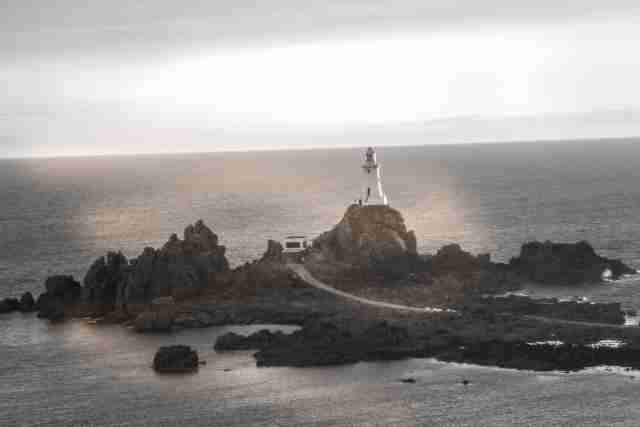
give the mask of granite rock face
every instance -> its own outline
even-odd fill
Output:
[[[173,345],[159,348],[154,357],[153,364],[153,368],[158,372],[164,373],[181,372],[189,372],[198,368],[199,360],[197,352],[188,346],[184,345]]]
[[[320,255],[328,262],[337,262],[351,265],[365,272],[386,277],[401,277],[409,273],[413,262],[417,255],[417,247],[415,234],[407,229],[402,216],[398,211],[388,206],[380,205],[363,206],[351,205],[340,222],[331,230],[324,233],[314,240],[312,251]]]
[[[636,271],[618,260],[609,259],[599,256],[588,242],[582,241],[574,244],[545,242],[543,243],[535,241],[524,244],[521,248],[520,255],[516,258],[511,259],[510,266],[529,279],[536,282],[547,284],[576,284],[588,282],[601,282],[604,271],[609,270],[612,279],[616,279],[625,274],[632,274]]]

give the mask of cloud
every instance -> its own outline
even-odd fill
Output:
[[[327,0],[323,1],[281,0],[258,2],[246,0],[223,1],[169,0],[112,0],[108,1],[62,0],[48,2],[32,0],[5,0],[0,3],[0,56],[27,56],[31,54],[50,54],[56,52],[76,52],[93,53],[97,50],[122,55],[188,46],[240,46],[248,43],[285,42],[352,36],[360,34],[396,31],[415,31],[426,32],[444,29],[468,29],[476,26],[529,25],[563,22],[578,18],[605,19],[611,15],[629,15],[640,13],[640,2],[633,0],[571,0],[560,2],[556,0],[521,1],[497,0],[471,0],[451,2],[416,0],[406,1],[392,0]]]

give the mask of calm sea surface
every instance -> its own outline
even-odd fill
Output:
[[[539,374],[418,360],[312,369],[256,368],[250,353],[217,354],[211,349],[216,336],[229,330],[248,331],[256,328],[237,327],[187,331],[171,336],[141,336],[121,327],[101,327],[77,321],[52,326],[28,314],[0,315],[0,425],[376,425],[638,425],[640,421],[640,380],[635,373],[597,370],[572,374]],[[361,149],[22,160],[0,160],[0,297],[40,290],[47,275],[63,272],[81,278],[92,261],[110,249],[122,250],[129,257],[137,256],[145,246],[161,246],[172,232],[181,233],[186,225],[202,218],[220,237],[234,266],[257,257],[266,249],[266,240],[298,232],[313,235],[328,229],[340,219],[347,205],[359,196]],[[380,148],[377,156],[382,165],[383,184],[392,205],[402,212],[409,228],[415,229],[421,251],[431,252],[446,243],[457,242],[474,253],[490,252],[494,260],[508,261],[526,240],[590,241],[601,255],[619,258],[640,269],[640,140]],[[613,284],[578,287],[540,287],[527,290],[536,295],[585,296],[597,301],[620,301],[628,308],[640,309],[640,280],[632,277]],[[148,367],[157,346],[175,342],[192,344],[208,362],[197,374],[185,376],[158,376]],[[416,384],[402,384],[397,380],[410,375],[418,380]],[[463,377],[472,381],[469,387],[459,385]]]

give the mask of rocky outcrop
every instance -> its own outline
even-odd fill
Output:
[[[225,254],[226,248],[218,244],[218,237],[201,220],[185,228],[183,240],[174,233],[161,249],[145,248],[141,255],[129,262],[121,253],[111,252],[95,261],[85,276],[83,294],[83,307],[86,314],[103,315],[115,310],[129,316],[136,316],[146,310],[148,304],[155,298],[169,296],[179,299],[200,294],[209,284],[209,275],[228,271],[229,267]],[[147,321],[152,316],[146,314]]]
[[[269,239],[267,243],[267,249],[260,259],[243,265],[230,271],[210,274],[209,279],[209,290],[216,293],[223,298],[242,299],[247,298],[251,299],[264,290],[306,288],[305,284],[287,267],[282,245],[278,242]]]
[[[225,254],[226,248],[218,244],[218,238],[202,221],[198,221],[195,225],[189,226],[184,230],[184,240],[180,240],[174,233],[161,250],[146,248],[140,256],[131,262],[124,279],[118,289],[116,297],[116,307],[120,307],[131,314],[137,314],[143,310],[145,304],[155,298],[163,296],[172,296],[179,299],[200,294],[209,285],[209,275],[227,271],[229,267]]]
[[[177,315],[177,307],[173,298],[171,297],[162,297],[154,299],[148,309],[137,316],[133,323],[134,329],[138,332],[170,332]]]
[[[15,311],[17,310],[25,313],[30,312],[35,310],[35,302],[33,297],[30,292],[26,292],[22,294],[21,299],[13,298],[6,298],[0,301],[0,314]]]
[[[260,331],[247,337],[234,334],[227,334],[219,337],[215,345],[216,350],[237,350],[255,349],[260,350],[255,356],[258,366],[320,366],[353,363],[362,360],[384,360],[415,356],[421,351],[410,338],[406,327],[397,326],[385,321],[354,323],[350,320],[333,322],[325,321],[310,322],[300,330],[288,335],[264,331]]]
[[[103,315],[113,310],[115,307],[118,288],[125,280],[129,264],[127,259],[121,252],[109,252],[106,257],[101,257],[95,260],[84,277],[83,299],[87,312],[97,316]]]
[[[38,317],[48,319],[53,321],[60,320],[67,314],[74,309],[76,304],[79,302],[82,290],[80,283],[76,281],[73,276],[57,275],[46,278],[45,285],[46,291],[38,297],[35,305],[38,311]]]
[[[17,299],[13,298],[6,298],[1,301],[0,302],[0,314],[5,313],[7,313],[18,309],[19,305],[19,301]]]
[[[372,275],[379,275],[390,278],[397,278],[405,276],[410,272],[412,264],[417,256],[416,239],[414,232],[407,230],[402,215],[396,210],[388,206],[378,205],[366,206],[352,205],[348,209],[341,221],[331,230],[317,237],[313,243],[312,256],[321,261],[328,263],[336,262],[350,265]]]
[[[588,282],[602,282],[603,273],[608,270],[613,280],[624,274],[632,274],[636,271],[618,260],[607,259],[596,254],[589,242],[582,241],[574,244],[545,242],[543,243],[535,241],[523,245],[518,257],[511,259],[510,266],[523,276],[535,282],[547,284],[576,284]]]
[[[270,239],[267,243],[267,249],[263,255],[262,258],[263,261],[274,261],[279,262],[283,260],[283,250],[284,250],[283,246],[280,242]]]
[[[197,352],[188,346],[184,345],[173,345],[171,346],[160,347],[154,356],[153,365],[154,370],[161,373],[184,372],[189,372],[198,368],[199,360]]]
[[[599,323],[607,323],[620,325],[624,324],[625,314],[621,308],[620,303],[595,303],[571,301],[560,301],[554,298],[535,299],[523,296],[512,295],[505,297],[476,297],[467,298],[464,303],[456,306],[454,308],[482,315],[488,313],[511,313],[517,315],[524,315],[537,316],[552,319]]]
[[[635,329],[564,322],[549,322],[504,315],[492,314],[485,316],[464,316],[450,319],[410,320],[361,320],[347,318],[309,322],[300,330],[290,334],[274,334],[263,331],[245,337],[238,335],[226,335],[219,338],[216,344],[218,350],[256,349],[255,359],[258,366],[317,366],[353,363],[360,361],[434,357],[441,360],[542,371],[559,369],[570,371],[598,365],[613,365],[640,368],[640,333]],[[619,344],[612,346],[603,345],[604,340],[613,338]]]
[[[437,276],[447,274],[461,274],[466,275],[490,266],[490,256],[486,254],[475,256],[468,252],[462,250],[458,244],[449,244],[441,248],[437,251],[436,255],[431,258],[431,269],[433,274]]]
[[[18,309],[23,312],[30,312],[35,310],[35,301],[33,296],[30,292],[26,292],[22,294],[22,295],[19,302],[19,305]]]

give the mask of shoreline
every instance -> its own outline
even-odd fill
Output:
[[[38,311],[38,317],[56,322],[69,318],[90,318],[92,323],[118,323],[143,333],[170,333],[181,329],[228,325],[275,324],[300,326],[299,330],[288,335],[259,333],[247,337],[235,336],[221,337],[216,344],[218,350],[255,349],[257,366],[315,366],[343,364],[369,360],[393,360],[416,357],[544,371],[584,369],[596,363],[640,367],[640,327],[624,326],[627,314],[618,303],[589,303],[502,295],[522,289],[529,282],[553,286],[558,282],[572,286],[616,280],[637,271],[620,261],[599,256],[587,242],[572,243],[530,242],[523,244],[519,255],[506,263],[493,263],[489,254],[472,255],[455,244],[444,246],[434,254],[418,254],[416,234],[406,228],[401,213],[385,205],[349,206],[342,220],[332,229],[318,236],[310,247],[295,253],[286,253],[281,243],[269,240],[262,258],[232,269],[225,256],[226,247],[219,244],[219,238],[201,220],[185,228],[182,240],[174,233],[161,249],[145,248],[139,257],[129,260],[118,252],[96,259],[80,284],[71,276],[50,276],[45,283],[45,291],[35,300],[30,294],[0,302],[0,311]],[[613,349],[589,348],[592,343],[617,339],[627,344]],[[526,344],[562,340],[561,346]]]

